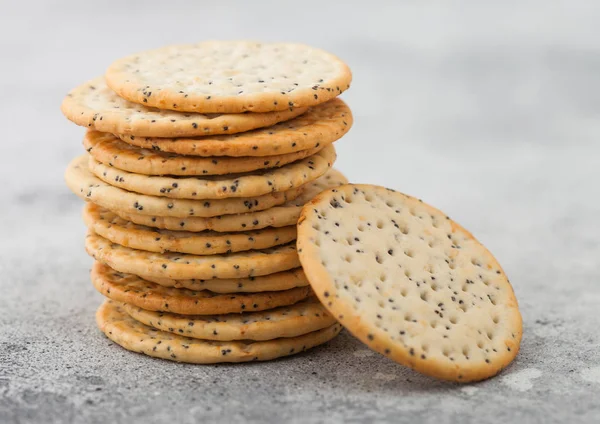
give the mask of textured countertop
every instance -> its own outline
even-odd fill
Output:
[[[69,422],[340,422],[600,422],[600,114],[600,9],[591,2],[458,2],[344,2],[345,6],[322,2],[247,2],[145,2],[5,2],[0,15],[0,91],[2,207],[0,211],[0,423]],[[62,117],[58,108],[63,95],[72,87],[101,73],[111,60],[142,49],[209,38],[246,38],[301,41],[328,49],[345,59],[354,71],[353,87],[344,96],[355,112],[355,127],[338,145],[338,166],[353,182],[378,183],[415,195],[437,206],[473,232],[495,254],[512,281],[524,317],[524,338],[518,359],[498,377],[478,384],[462,386],[429,380],[370,351],[345,332],[329,344],[298,356],[271,362],[242,365],[192,366],[156,360],[126,351],[107,340],[95,327],[94,313],[101,300],[87,279],[91,261],[83,251],[82,202],[65,188],[61,175],[70,158],[82,152],[82,130]]]

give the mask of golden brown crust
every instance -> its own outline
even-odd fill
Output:
[[[302,352],[318,345],[325,343],[335,337],[340,332],[342,327],[338,323],[317,331],[293,338],[282,338],[266,341],[253,342],[249,341],[230,341],[226,342],[202,340],[184,337],[153,329],[138,322],[127,315],[115,302],[107,301],[96,312],[96,321],[99,329],[111,340],[128,350],[167,360],[199,364],[207,364],[227,362],[244,362],[269,360]]]
[[[240,252],[229,254],[203,256],[172,252],[158,253],[133,249],[116,244],[90,231],[86,237],[85,248],[90,256],[118,271],[161,278],[184,279],[218,279],[243,278],[270,274],[295,268],[300,266],[294,243],[261,250]]]
[[[88,153],[98,161],[120,169],[139,174],[156,175],[199,176],[233,174],[280,167],[316,154],[328,145],[322,142],[318,147],[285,154],[266,156],[231,157],[225,156],[202,157],[181,155],[149,149],[140,148],[124,142],[112,134],[93,131],[87,131],[83,140],[83,144]]]
[[[268,126],[291,119],[305,112],[307,108],[299,108],[267,113],[249,113],[218,115],[207,115],[195,113],[183,113],[146,107],[123,99],[106,86],[104,79],[100,77],[87,82],[77,87],[67,94],[61,105],[61,110],[66,117],[76,124],[89,129],[105,132],[145,137],[190,137],[220,134],[232,134]]]
[[[270,228],[248,232],[227,233],[209,232],[199,233],[163,230],[135,224],[119,217],[113,213],[92,203],[87,203],[84,208],[83,217],[86,224],[91,230],[110,241],[130,248],[160,253],[165,252],[177,252],[198,255],[210,255],[230,253],[268,248],[288,243],[296,239],[296,230],[295,226],[276,228]]]
[[[127,143],[140,147],[153,150],[193,156],[231,156],[235,157],[246,156],[265,156],[294,153],[303,150],[317,148],[324,144],[330,144],[345,135],[353,124],[353,117],[349,107],[340,99],[334,99],[326,103],[311,108],[305,113],[293,119],[268,127],[233,135],[220,135],[191,138],[182,137],[176,138],[142,137],[114,133]]]
[[[197,339],[226,341],[235,340],[270,340],[282,337],[295,337],[330,326],[336,323],[335,319],[329,314],[316,298],[310,297],[295,304],[259,312],[248,312],[233,314],[211,315],[184,315],[165,312],[150,311],[125,303],[121,305],[122,309],[134,319],[144,324],[159,330]]]
[[[101,294],[113,300],[131,304],[150,311],[161,311],[187,315],[209,315],[261,311],[292,304],[306,298],[311,292],[311,287],[300,287],[282,291],[275,291],[260,293],[232,293],[222,294],[210,292],[206,290],[197,291],[178,288],[169,288],[144,280],[136,275],[119,272],[96,261],[91,272],[91,279],[94,286]]]

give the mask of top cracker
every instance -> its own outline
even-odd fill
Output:
[[[348,88],[352,77],[349,67],[338,58],[324,51],[300,44],[274,43],[262,43],[243,41],[210,41],[189,45],[177,45],[147,51],[117,60],[106,71],[106,80],[109,86],[121,96],[130,101],[159,108],[190,112],[213,113],[268,112],[316,105],[336,97]]]

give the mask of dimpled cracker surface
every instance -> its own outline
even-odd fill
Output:
[[[120,97],[107,86],[103,78],[96,78],[77,87],[67,94],[61,106],[62,113],[74,123],[81,126],[99,131],[137,136],[156,137],[163,137],[198,136],[216,134],[231,134],[268,126],[293,118],[306,111],[306,108],[290,109],[278,112],[250,114],[231,114],[227,115],[213,114],[183,113],[152,108],[130,102]]]
[[[201,315],[184,315],[146,310],[129,304],[121,304],[122,309],[137,321],[160,330],[198,339],[228,341],[233,340],[269,340],[282,337],[295,337],[333,325],[336,321],[319,302],[316,298],[312,297],[292,305],[259,312],[246,312],[242,314],[233,314],[205,316]]]
[[[151,175],[175,175],[182,176],[221,175],[276,168],[312,155],[322,150],[327,144],[321,143],[316,147],[291,153],[261,157],[229,157],[225,156],[203,157],[186,156],[137,147],[124,142],[112,134],[95,131],[87,131],[83,141],[84,146],[87,151],[95,160],[132,173]]]
[[[86,154],[75,159],[69,164],[65,173],[65,180],[69,188],[82,199],[89,201],[116,212],[141,214],[176,217],[180,218],[190,216],[212,217],[227,214],[241,213],[252,210],[261,210],[285,203],[288,200],[294,199],[303,191],[302,187],[282,192],[271,193],[261,196],[249,198],[233,198],[205,200],[175,199],[153,196],[130,192],[107,183],[94,176],[88,169],[88,158]]]
[[[232,215],[227,215],[208,218],[195,217],[179,218],[143,215],[134,213],[126,213],[116,210],[114,212],[124,219],[142,225],[172,230],[183,230],[195,232],[210,230],[221,232],[233,232],[255,230],[270,227],[278,227],[296,225],[303,205],[324,190],[344,184],[348,182],[345,176],[337,170],[331,168],[325,175],[306,185],[302,193],[292,201],[287,202],[283,205],[274,207],[263,211]]]
[[[109,339],[128,350],[167,360],[199,364],[207,364],[229,362],[244,362],[269,360],[302,352],[318,345],[325,343],[335,337],[341,330],[342,326],[338,324],[297,337],[276,339],[265,341],[215,341],[203,340],[185,337],[151,328],[133,319],[114,302],[106,301],[98,310],[96,314],[96,321],[99,328]]]
[[[277,228],[270,228],[248,232],[228,233],[222,233],[210,231],[199,233],[164,230],[138,225],[120,218],[115,214],[92,203],[87,203],[84,208],[83,217],[86,224],[92,231],[114,243],[135,249],[157,252],[173,252],[188,253],[198,255],[210,255],[243,251],[254,249],[262,249],[288,243],[296,239],[296,227],[292,226]]]
[[[168,288],[145,280],[135,275],[118,272],[105,265],[95,262],[91,272],[91,279],[94,286],[101,294],[113,300],[131,304],[147,310],[168,312],[191,315],[204,315],[238,313],[246,311],[260,311],[293,304],[306,298],[312,292],[310,287],[300,287],[287,290],[261,293],[233,293],[221,294],[203,290],[192,290],[177,288]]]
[[[322,193],[304,207],[298,226],[298,250],[304,270],[316,294],[331,313],[358,338],[373,349],[400,363],[433,377],[462,382],[480,380],[497,374],[513,360],[519,349],[522,332],[521,317],[513,290],[498,262],[471,234],[438,210],[416,199],[382,187],[366,185],[345,185]]]
[[[142,274],[139,275],[144,279],[156,283],[165,287],[186,288],[192,290],[206,290],[218,293],[246,293],[287,290],[292,288],[308,286],[309,284],[301,267],[294,269],[266,275],[246,278],[226,279],[211,279],[207,280],[199,279],[175,279],[154,277]]]
[[[285,43],[261,43],[245,41],[208,41],[195,44],[169,46],[135,54],[116,61],[109,67],[105,75],[108,85],[121,96],[131,101],[159,108],[207,113],[269,112],[316,105],[336,97],[349,87],[352,76],[348,66],[332,54],[306,45]]]
[[[119,271],[162,278],[182,279],[243,278],[270,274],[295,268],[300,265],[294,243],[261,250],[241,252],[219,255],[201,256],[174,252],[158,253],[132,249],[112,242],[90,231],[86,237],[85,247],[89,255]]]
[[[215,199],[248,197],[256,197],[276,192],[281,192],[300,187],[315,180],[325,173],[333,164],[336,158],[334,146],[327,146],[326,148],[312,156],[272,170],[222,176],[183,177],[163,176],[154,176],[132,173],[112,167],[107,164],[100,163],[90,156],[88,165],[90,172],[100,179],[114,186],[130,191],[153,196],[161,196],[178,199]]]
[[[353,116],[348,106],[340,99],[335,99],[325,103],[311,108],[305,113],[293,119],[269,127],[231,135],[219,135],[194,138],[172,138],[140,137],[122,134],[115,134],[124,141],[136,146],[159,151],[196,156],[265,156],[285,154],[316,148],[333,142],[341,138],[351,128],[353,121]]]

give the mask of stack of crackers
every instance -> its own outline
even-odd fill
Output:
[[[416,198],[380,186],[348,184],[344,176],[332,168],[336,158],[334,145],[352,126],[352,113],[337,96],[349,87],[351,73],[345,64],[331,54],[302,45],[238,42],[210,42],[193,45],[168,47],[124,58],[111,65],[105,75],[71,91],[61,107],[68,119],[89,129],[83,140],[88,154],[75,159],[65,172],[68,186],[87,202],[83,216],[89,228],[85,249],[97,260],[90,274],[95,287],[109,299],[97,312],[97,324],[110,339],[130,350],[170,360],[197,363],[235,362],[266,360],[301,352],[336,337],[343,326],[370,348],[399,363],[433,377],[464,383],[494,376],[515,359],[522,341],[522,320],[514,292],[506,274],[491,253],[466,230],[442,212]]]
[[[334,338],[342,328],[313,295],[296,250],[296,224],[303,206],[320,192],[346,183],[346,178],[332,167],[337,157],[333,143],[344,135],[353,123],[349,107],[336,97],[350,86],[351,72],[344,63],[329,53],[302,45],[241,42],[206,42],[193,45],[171,46],[130,56],[112,63],[105,75],[71,90],[61,106],[65,117],[88,130],[83,141],[87,154],[73,160],[66,171],[66,182],[72,191],[87,201],[83,217],[89,229],[85,250],[96,259],[90,275],[95,288],[109,299],[97,311],[97,325],[110,339],[130,350],[170,360],[197,363],[236,362],[271,359],[300,352]]]

